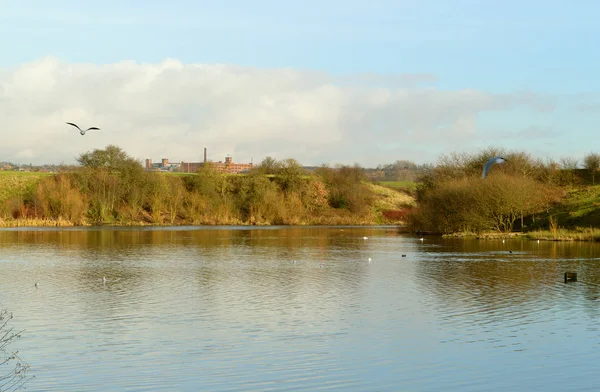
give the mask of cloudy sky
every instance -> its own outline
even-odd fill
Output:
[[[304,164],[341,163],[374,166],[405,158],[419,163],[434,162],[439,155],[457,151],[472,152],[490,145],[523,150],[541,158],[580,157],[591,151],[600,152],[600,144],[595,144],[600,128],[600,64],[596,41],[600,33],[600,1],[518,0],[493,1],[475,0],[305,0],[299,3],[274,0],[171,1],[135,0],[73,1],[0,0],[0,134],[0,159],[23,163],[72,163],[80,153],[114,143],[138,158],[199,161],[206,146],[210,160],[221,160],[229,153],[236,162],[258,162],[266,156],[297,159]],[[82,136],[64,122],[76,122],[83,127],[98,126],[103,130]]]

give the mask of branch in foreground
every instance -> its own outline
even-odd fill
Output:
[[[13,317],[12,313],[8,313],[8,311],[4,310],[0,312],[0,356],[0,366],[6,366],[11,367],[14,363],[14,367],[5,374],[0,374],[0,392],[9,392],[16,391],[24,387],[25,383],[36,376],[29,376],[28,372],[30,365],[24,362],[20,357],[16,351],[9,354],[5,351],[7,346],[16,339],[20,338],[23,331],[15,332],[12,327],[8,327],[8,323]]]

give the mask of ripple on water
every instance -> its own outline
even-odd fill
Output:
[[[367,228],[324,229],[320,228],[252,230],[153,230],[70,231],[64,235],[39,232],[24,238],[0,231],[0,287],[0,303],[14,312],[17,326],[26,329],[18,347],[23,357],[32,364],[36,377],[29,386],[33,390],[100,390],[131,391],[176,390],[249,391],[336,390],[351,391],[412,390],[541,390],[594,387],[600,381],[589,364],[597,362],[600,285],[599,247],[582,248],[510,241],[505,243],[460,241],[428,237],[422,242],[411,236],[397,236]],[[580,283],[562,284],[564,269],[579,271]]]

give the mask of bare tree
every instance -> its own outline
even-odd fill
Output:
[[[570,157],[562,157],[560,160],[560,168],[562,169],[563,175],[562,174],[563,181],[570,185],[573,185],[577,183],[577,179],[575,176],[575,172],[578,168],[579,164],[577,159]]]
[[[584,167],[589,171],[590,171],[592,178],[592,183],[595,184],[595,176],[596,172],[600,167],[600,154],[598,154],[590,152],[589,154],[584,157]]]
[[[560,160],[560,167],[565,170],[575,170],[577,169],[579,164],[577,159],[576,159],[572,157],[562,157]]]
[[[14,364],[13,368],[5,374],[0,374],[0,392],[16,391],[22,388],[26,382],[30,380],[33,376],[29,377],[27,373],[30,366],[22,361],[17,352],[6,352],[7,346],[16,339],[21,337],[21,331],[15,333],[13,328],[8,326],[9,321],[14,317],[4,309],[0,314],[0,365],[7,365],[10,367]]]

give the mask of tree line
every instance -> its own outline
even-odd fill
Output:
[[[103,149],[97,149],[83,153],[77,158],[78,166],[43,178],[23,195],[6,201],[2,213],[15,219],[39,219],[62,220],[78,225],[89,224],[115,224],[119,225],[142,224],[248,224],[253,225],[282,224],[362,224],[375,223],[374,198],[364,171],[359,165],[344,165],[333,168],[323,164],[310,174],[294,159],[276,160],[268,156],[247,175],[231,175],[220,172],[208,163],[193,175],[181,175],[144,170],[142,164],[117,146],[110,145]]]

